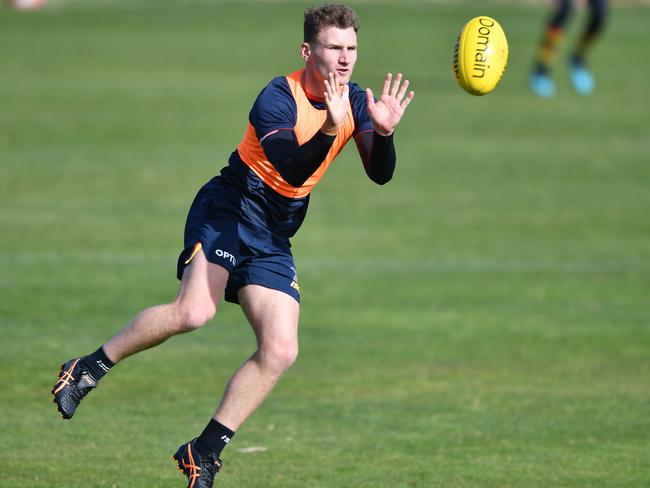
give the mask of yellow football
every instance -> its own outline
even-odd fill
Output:
[[[453,68],[457,81],[464,90],[473,95],[481,96],[491,92],[497,86],[505,71],[508,59],[508,46],[505,34],[499,23],[491,17],[479,16],[469,21],[462,29],[458,35],[454,49],[453,62]]]

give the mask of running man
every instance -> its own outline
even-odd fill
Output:
[[[556,89],[555,83],[550,74],[551,66],[556,58],[559,45],[563,38],[567,22],[573,10],[572,0],[556,0],[555,8],[549,20],[541,42],[533,69],[529,81],[530,89],[540,97],[549,98],[555,95]],[[588,21],[578,42],[570,57],[569,64],[571,82],[576,92],[582,95],[589,95],[594,91],[595,83],[593,75],[586,65],[586,57],[603,28],[608,11],[607,0],[587,0],[590,11]]]
[[[122,330],[93,353],[65,362],[52,392],[62,418],[71,419],[81,401],[115,364],[136,353],[158,345],[174,335],[198,329],[214,316],[221,299],[240,304],[257,337],[257,348],[232,377],[212,418],[198,437],[182,444],[173,456],[188,479],[189,488],[209,488],[221,466],[221,451],[297,357],[300,289],[289,242],[304,220],[311,191],[349,139],[354,138],[365,172],[374,183],[383,184],[391,180],[396,162],[393,133],[414,95],[401,75],[387,74],[378,100],[369,89],[364,90],[350,81],[357,58],[358,16],[344,5],[327,4],[306,10],[304,17],[304,41],[299,49],[305,68],[270,80],[254,102],[244,136],[222,171],[199,190],[189,211],[185,229],[185,247],[178,260],[178,278],[182,281],[175,301],[143,310]]]

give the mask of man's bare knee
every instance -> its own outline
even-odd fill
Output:
[[[216,313],[216,307],[213,303],[209,302],[198,304],[181,302],[178,306],[178,315],[179,317],[178,324],[180,332],[189,332],[200,328],[213,318]]]
[[[286,371],[296,360],[298,356],[298,344],[296,340],[278,340],[268,342],[262,345],[258,352],[263,366],[271,370],[276,374],[280,375]]]

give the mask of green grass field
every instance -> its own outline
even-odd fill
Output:
[[[607,32],[591,58],[598,84],[594,97],[582,98],[571,92],[564,63],[558,65],[559,96],[547,102],[534,98],[525,87],[526,76],[547,9],[541,4],[481,1],[351,2],[363,19],[355,81],[378,90],[386,70],[402,70],[411,80],[416,96],[396,136],[399,169],[390,185],[377,188],[366,179],[352,143],[313,193],[309,218],[293,242],[303,295],[300,359],[224,452],[225,465],[217,487],[440,487],[451,488],[650,487],[650,144],[647,53],[650,8],[614,6]],[[72,422],[61,421],[49,394],[59,364],[72,356],[93,351],[142,308],[174,298],[178,285],[174,274],[187,210],[198,187],[218,172],[241,137],[253,99],[270,78],[298,68],[304,2],[125,1],[68,2],[39,12],[17,13],[0,6],[0,422],[0,487],[181,487],[184,479],[168,458],[179,444],[197,434],[208,420],[232,371],[254,350],[254,337],[238,308],[226,303],[210,325],[121,363],[85,401]],[[468,19],[483,13],[499,18],[510,40],[510,65],[500,87],[488,97],[470,97],[456,86],[450,67],[455,34]],[[264,446],[265,452],[239,452],[251,446]]]

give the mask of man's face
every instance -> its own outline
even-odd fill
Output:
[[[339,84],[346,84],[350,81],[357,57],[357,35],[352,27],[342,29],[335,27],[329,27],[318,33],[316,41],[309,44],[304,43],[302,48],[303,56],[306,56],[306,66],[316,77],[320,81],[325,80],[330,72],[339,76]]]

